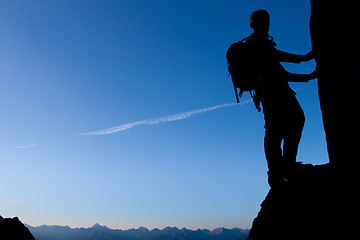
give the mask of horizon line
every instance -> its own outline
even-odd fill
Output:
[[[158,227],[150,228],[142,226],[137,228],[133,227],[133,228],[124,229],[116,228],[111,228],[105,225],[100,225],[99,223],[95,223],[94,225],[87,227],[71,227],[67,225],[50,225],[44,224],[37,226],[31,226],[30,224],[24,223],[27,227],[28,226],[32,228],[47,227],[66,227],[72,229],[72,230],[77,229],[90,229],[98,226],[101,227],[103,227],[112,230],[126,231],[133,230],[138,230],[144,228],[150,231],[157,230],[155,229],[162,231],[166,229],[166,228],[170,228],[174,229],[175,228],[179,230],[185,229],[188,230],[192,231],[203,230],[213,231],[217,229],[225,229],[229,230],[236,229],[247,230],[251,230],[248,228],[234,227],[230,228],[224,227],[216,227],[211,230],[212,229],[206,228],[198,228],[194,229],[185,227],[179,228],[175,226],[167,226],[163,228]]]

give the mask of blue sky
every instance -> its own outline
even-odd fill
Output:
[[[267,167],[263,149],[264,123],[262,113],[258,113],[246,94],[241,100],[244,104],[202,111],[211,107],[235,102],[231,80],[227,75],[225,53],[230,44],[252,34],[248,21],[250,13],[258,9],[267,9],[271,15],[270,31],[281,50],[304,54],[311,49],[309,30],[310,1],[261,0],[241,1],[144,1],[1,1],[0,6],[0,106],[1,112],[0,165],[0,214],[5,217],[16,216],[30,225],[53,224],[86,227],[96,223],[122,229],[144,226],[149,228],[171,226],[192,228],[239,227],[250,227],[268,190],[266,171]],[[297,160],[316,164],[327,163],[327,155],[315,80],[309,83],[291,84],[305,112],[306,122]],[[127,130],[105,135],[78,135],[145,120],[160,118],[199,109],[203,109],[187,118],[148,125],[141,124]],[[301,73],[311,72],[316,64],[312,61],[301,65],[287,64],[283,65],[290,71]]]

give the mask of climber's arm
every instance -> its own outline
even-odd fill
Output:
[[[298,63],[306,61],[309,61],[314,58],[313,57],[312,51],[304,55],[288,53],[283,51],[277,50],[276,49],[276,54],[279,61],[281,62],[285,62]]]
[[[307,81],[312,80],[316,78],[317,78],[317,72],[315,69],[315,71],[309,74],[298,74],[287,72],[288,76],[288,81],[291,82],[309,82]]]

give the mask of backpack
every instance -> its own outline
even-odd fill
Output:
[[[258,111],[261,111],[259,99],[256,97],[255,90],[259,81],[259,77],[256,70],[256,61],[252,55],[251,50],[247,43],[246,44],[246,38],[238,42],[231,44],[226,53],[226,57],[228,66],[229,75],[231,76],[234,88],[237,103],[239,103],[239,97],[241,97],[244,91],[248,91],[253,99],[253,100]],[[240,90],[239,94],[237,89]]]

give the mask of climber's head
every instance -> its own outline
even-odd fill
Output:
[[[269,13],[265,10],[257,10],[251,14],[250,19],[250,25],[252,29],[253,29],[255,33],[268,33],[270,25],[270,17]]]

